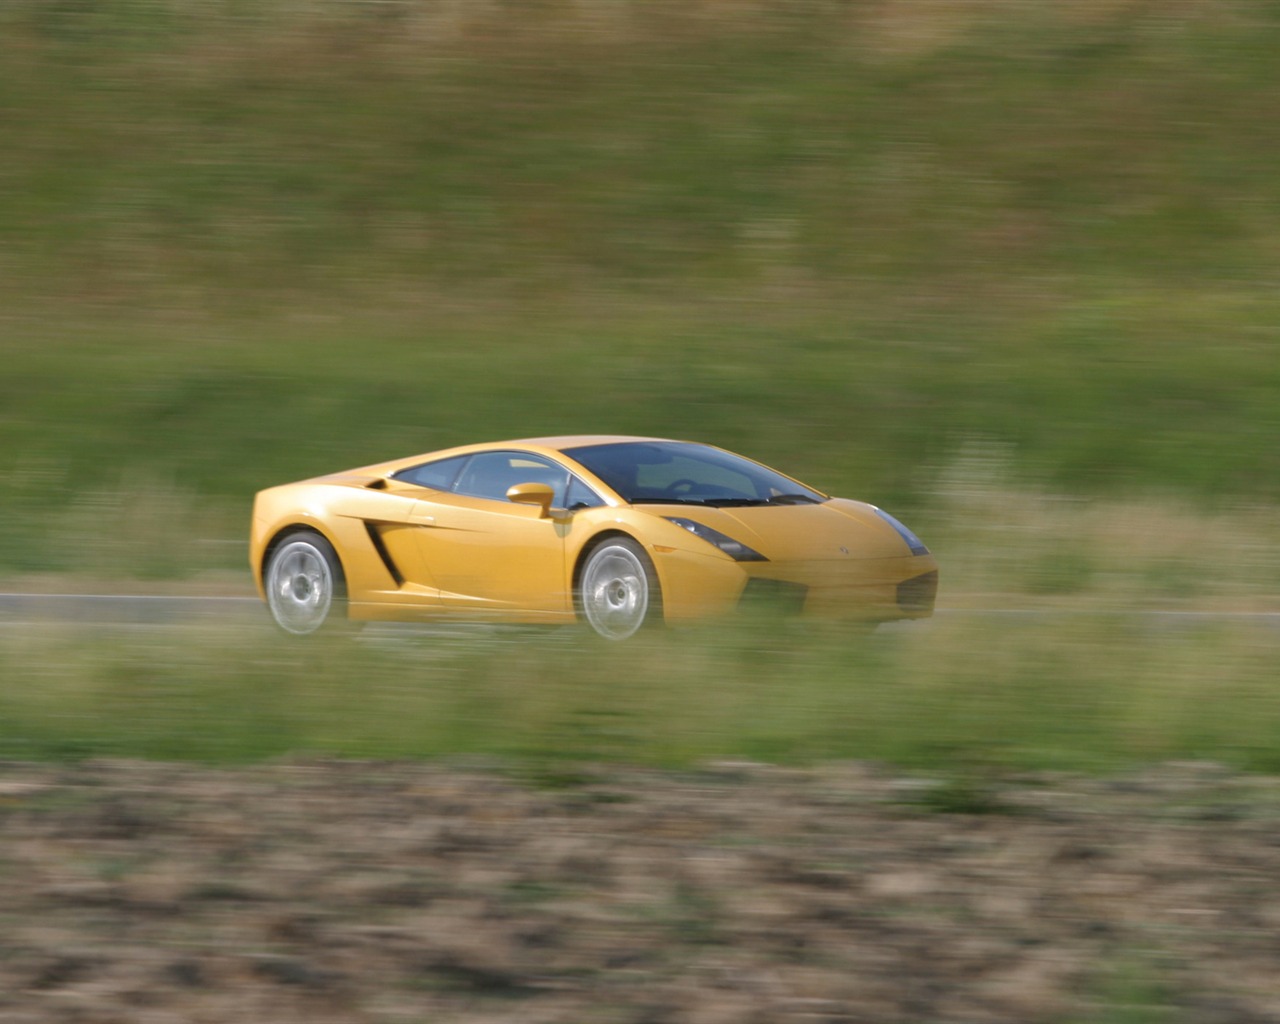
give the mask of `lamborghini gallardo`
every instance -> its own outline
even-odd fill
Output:
[[[308,634],[339,620],[425,621],[447,619],[497,623],[582,623],[604,638],[621,641],[648,625],[689,623],[753,606],[781,613],[869,622],[931,616],[938,581],[937,561],[915,534],[887,512],[860,501],[833,497],[758,463],[708,444],[642,437],[566,436],[466,445],[269,488],[255,495],[249,559],[257,587],[276,623],[289,633]]]

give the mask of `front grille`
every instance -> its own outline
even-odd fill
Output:
[[[801,584],[785,581],[763,578],[751,578],[740,596],[739,607],[745,610],[766,612],[778,614],[799,614],[803,609],[809,588]]]
[[[934,570],[904,581],[897,587],[897,603],[900,609],[906,612],[932,612],[935,603],[938,583],[938,572]]]

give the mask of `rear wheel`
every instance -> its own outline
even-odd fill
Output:
[[[341,564],[333,547],[324,537],[313,531],[303,531],[289,536],[279,543],[269,557],[264,582],[268,606],[275,621],[282,629],[294,634],[310,634],[336,618],[345,618],[345,580]]]
[[[582,615],[597,634],[607,639],[620,640],[630,637],[649,621],[653,621],[660,615],[661,595],[657,576],[646,553],[638,543],[626,537],[615,537],[603,542],[590,553],[583,567],[578,588],[578,602]]]

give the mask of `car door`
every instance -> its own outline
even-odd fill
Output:
[[[473,614],[491,614],[499,618],[537,618],[573,610],[565,554],[565,519],[545,515],[539,506],[515,503],[506,498],[507,489],[521,483],[547,483],[556,491],[553,505],[562,507],[568,480],[568,470],[543,457],[521,451],[499,451],[474,454],[462,469],[450,493],[442,493],[415,506],[413,515],[424,562],[439,589],[445,607]]]

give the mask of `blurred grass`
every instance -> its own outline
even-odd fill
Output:
[[[938,475],[929,492],[923,517],[931,522],[930,541],[944,556],[944,605],[1015,605],[1034,603],[1096,611],[1162,607],[1228,610],[1277,610],[1280,606],[1280,530],[1272,504],[1261,503],[1208,510],[1183,495],[1168,491],[1124,498],[1102,498],[1052,492],[1019,476],[1012,453],[1004,446],[972,442]]]
[[[759,0],[752,3],[474,4],[350,0],[12,0],[0,10],[0,356],[0,572],[82,571],[96,563],[163,577],[209,568],[179,536],[162,557],[112,531],[111,551],[84,555],[84,509],[104,502],[118,524],[157,494],[194,534],[240,537],[251,492],[267,484],[463,441],[583,429],[703,437],[773,463],[823,488],[889,505],[936,533],[929,502],[939,476],[976,442],[1003,447],[1020,479],[1054,494],[1174,501],[1212,517],[1276,498],[1280,485],[1280,300],[1277,296],[1280,132],[1280,4],[1267,0],[1194,0],[1174,6],[1100,0],[1058,5],[990,0],[935,4]],[[1049,574],[1085,582],[1097,571],[1073,554]]]
[[[739,283],[780,275],[836,286],[852,275],[924,278],[930,286],[984,277],[998,291],[1002,270],[1056,275],[1066,271],[1220,283],[1260,280],[1274,258],[1274,148],[1277,4],[1268,0],[1197,0],[1177,6],[1100,2],[1054,5],[971,0],[945,5],[777,0],[741,5],[645,2],[450,5],[424,2],[173,0],[14,0],[5,7],[5,92],[14,97],[7,211],[17,251],[53,285],[80,268],[78,288],[136,293],[150,284],[237,286],[261,300],[263,286],[314,288],[319,283],[360,296],[371,279],[405,284],[506,280],[564,292],[588,282]]]
[[[431,637],[379,630],[302,644],[266,631],[237,627],[103,632],[50,628],[0,633],[0,758],[148,757],[240,762],[298,753],[367,758],[482,755],[529,767],[585,760],[682,767],[722,758],[801,764],[840,758],[874,759],[949,775],[1027,769],[1110,771],[1168,759],[1210,759],[1250,770],[1280,770],[1280,697],[1273,684],[1280,632],[1244,622],[1174,623],[1137,618],[1081,615],[1024,621],[948,617],[929,626],[883,632],[855,641],[831,631],[734,628],[650,635],[624,648],[592,641],[576,631]]]
[[[994,372],[981,361],[947,358],[945,342],[849,336],[836,327],[745,325],[650,311],[619,321],[603,314],[594,326],[553,317],[479,326],[486,313],[451,331],[372,323],[365,335],[285,326],[265,338],[261,327],[179,328],[182,338],[140,329],[127,336],[95,326],[50,340],[46,323],[7,351],[0,449],[5,527],[0,532],[0,569],[82,571],[76,532],[94,518],[72,514],[97,500],[151,514],[183,503],[190,513],[174,520],[196,538],[241,538],[253,491],[275,483],[472,440],[583,430],[700,438],[760,458],[826,490],[887,505],[932,540],[947,524],[930,504],[934,494],[974,448],[995,447],[1010,464],[1008,488],[1155,508],[1167,503],[1207,522],[1275,502],[1280,360],[1266,347],[1221,369],[1215,350],[1201,350],[1204,366],[1192,359],[1137,362],[1104,378],[1077,375],[1054,348],[1029,341],[1021,358]],[[149,544],[137,543],[132,558],[143,576],[183,575],[182,559],[156,562]],[[992,505],[993,526],[1012,511]],[[111,556],[126,571],[131,558]]]

